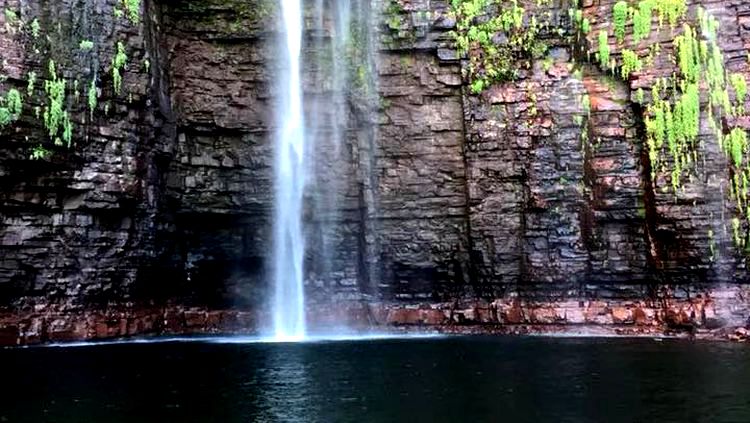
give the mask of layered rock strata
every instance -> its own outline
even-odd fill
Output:
[[[654,181],[644,141],[643,109],[634,99],[636,91],[673,72],[673,39],[680,29],[656,29],[635,48],[643,55],[657,42],[662,51],[651,66],[622,80],[581,54],[581,46],[594,46],[597,33],[611,24],[614,0],[590,0],[580,9],[592,25],[588,36],[577,39],[566,1],[526,4],[527,11],[548,12],[549,27],[539,34],[549,48],[544,58],[519,71],[518,78],[473,94],[463,73],[468,63],[456,51],[449,3],[441,1],[394,1],[361,6],[370,18],[369,36],[375,65],[369,80],[354,66],[341,151],[321,149],[314,154],[319,180],[311,182],[306,286],[311,326],[410,330],[425,327],[448,331],[536,331],[599,327],[627,334],[684,330],[702,333],[745,325],[750,312],[744,253],[733,247],[730,221],[735,205],[725,194],[730,176],[727,157],[718,150],[705,121],[700,135],[705,147],[696,177],[677,194],[664,189],[669,175],[658,172]],[[14,87],[25,94],[22,116],[0,134],[0,344],[12,344],[128,336],[153,333],[256,332],[266,326],[273,199],[273,143],[277,24],[275,3],[205,0],[178,2],[143,1],[137,22],[116,13],[124,4],[115,0],[66,0],[54,4],[29,0],[8,0],[5,7],[15,13],[0,15],[0,48],[3,52],[1,94]],[[721,22],[718,40],[728,72],[750,75],[750,5],[740,0],[690,2],[688,20],[700,4]],[[69,85],[65,104],[73,122],[73,147],[51,145],[41,114],[49,102],[44,86],[51,58]],[[320,57],[315,47],[330,41],[333,28],[328,18],[317,24],[308,10],[305,56]],[[307,68],[304,81],[309,105],[327,92],[319,69]],[[116,93],[112,66],[120,41],[128,56],[120,93]],[[318,214],[313,199],[325,194],[337,201],[336,213]],[[93,79],[98,99],[92,114],[83,99]],[[41,160],[29,159],[36,145],[46,145],[53,153]],[[26,94],[30,71],[40,81]],[[92,49],[77,48],[82,40],[92,41]],[[615,59],[621,49],[610,39]],[[36,18],[41,36],[31,33]]]

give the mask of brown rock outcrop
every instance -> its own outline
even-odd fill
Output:
[[[734,250],[727,221],[735,206],[721,193],[730,177],[727,162],[703,124],[704,161],[698,175],[677,194],[662,189],[668,175],[659,168],[653,184],[643,141],[642,109],[632,101],[635,91],[674,71],[671,31],[653,31],[636,49],[659,43],[663,51],[653,66],[622,81],[580,56],[565,2],[528,2],[528,10],[540,7],[550,12],[551,29],[541,33],[550,50],[514,81],[495,84],[479,95],[470,94],[451,35],[456,23],[447,1],[389,1],[381,16],[357,2],[372,26],[376,105],[354,94],[348,97],[341,151],[314,151],[319,179],[338,181],[330,195],[338,205],[336,214],[308,209],[307,289],[311,324],[329,328],[345,321],[355,327],[437,327],[447,331],[532,332],[546,328],[607,326],[627,335],[674,329],[696,331],[746,325],[750,310],[745,254]],[[138,24],[116,14],[119,0],[59,1],[7,0],[5,7],[17,12],[19,23],[0,14],[0,49],[4,54],[0,94],[14,87],[25,93],[29,71],[41,80],[27,97],[21,119],[0,133],[0,344],[107,338],[149,333],[256,332],[266,324],[273,201],[273,147],[276,50],[275,3],[207,0],[184,2],[144,1]],[[93,118],[70,90],[66,105],[74,122],[74,147],[53,147],[34,109],[47,104],[43,85],[50,58],[70,84],[78,79],[81,93],[95,79],[99,96]],[[742,73],[750,81],[750,4],[740,0],[690,1],[690,19],[700,4],[721,21],[719,39],[728,71]],[[593,29],[581,43],[595,45],[597,31],[610,25],[613,0],[596,0],[582,7]],[[319,25],[308,10],[305,57],[312,57],[319,43],[330,42],[332,24],[325,17]],[[125,45],[128,58],[121,95],[114,92],[111,62],[118,41]],[[327,93],[318,68],[308,65],[304,83],[309,102]],[[31,149],[41,143],[54,150],[47,160],[30,160]],[[322,195],[326,185],[313,180],[310,196]],[[84,37],[95,45],[88,53],[75,48]],[[45,37],[35,38],[29,29],[36,18]]]

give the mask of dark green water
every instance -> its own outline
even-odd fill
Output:
[[[457,337],[447,338],[325,342],[296,344],[224,344],[197,342],[104,345],[88,347],[10,349],[0,350],[3,392],[0,398],[0,422],[11,422],[347,422],[750,422],[750,345],[639,339]]]

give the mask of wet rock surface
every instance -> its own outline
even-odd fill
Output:
[[[623,81],[578,57],[571,40],[566,5],[555,1],[546,6],[560,31],[543,34],[550,47],[546,58],[521,71],[517,81],[496,84],[477,96],[468,89],[450,32],[456,24],[445,1],[395,2],[372,21],[375,105],[354,94],[348,98],[342,147],[334,154],[322,144],[314,154],[320,180],[311,181],[306,285],[312,323],[330,327],[347,320],[355,327],[438,328],[448,331],[534,331],[544,328],[608,326],[626,333],[707,332],[740,339],[750,311],[744,254],[735,251],[723,214],[731,214],[734,205],[721,194],[730,176],[727,161],[704,128],[705,158],[698,175],[677,194],[662,190],[668,175],[657,172],[656,184],[650,182],[650,164],[644,151],[642,112],[632,100],[636,90],[673,71],[671,30],[654,31],[638,48],[659,42],[664,52],[652,67]],[[73,148],[55,147],[47,160],[29,160],[32,147],[50,141],[33,108],[46,105],[42,81],[25,101],[21,119],[0,133],[0,345],[166,333],[258,331],[268,320],[269,259],[272,250],[274,105],[277,72],[275,3],[234,1],[144,2],[139,24],[115,15],[118,0],[63,1],[53,4],[27,0],[8,0],[6,7],[16,10],[26,30],[0,15],[0,47],[4,53],[2,92],[14,87],[25,93],[29,71],[46,80],[48,60],[54,59],[64,77],[85,87],[93,77],[98,81],[98,107],[90,118],[84,101],[66,100],[75,126]],[[720,20],[719,41],[729,71],[750,75],[746,58],[750,47],[750,5],[737,1],[696,1]],[[592,22],[589,44],[611,19],[613,0],[584,2],[583,12]],[[128,59],[119,96],[112,88],[111,62],[118,40],[126,46]],[[330,21],[317,28],[307,13],[306,56],[331,37]],[[310,108],[328,89],[316,76],[321,69],[308,69],[304,83]],[[37,42],[27,29],[35,17],[50,42]],[[324,194],[338,205],[336,212],[313,205]],[[85,54],[75,48],[83,38],[93,41],[94,49]],[[590,111],[583,109],[582,97],[589,97]]]

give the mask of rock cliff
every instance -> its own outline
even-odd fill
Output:
[[[623,333],[716,329],[745,325],[750,313],[750,288],[746,267],[747,226],[735,157],[716,140],[750,128],[743,97],[730,88],[732,113],[711,115],[711,82],[703,82],[699,133],[676,162],[666,144],[658,157],[652,147],[653,86],[666,76],[676,94],[681,71],[675,39],[710,14],[719,23],[716,38],[702,37],[719,47],[728,87],[730,74],[750,78],[750,4],[741,0],[694,1],[670,24],[655,10],[648,36],[634,36],[639,2],[631,1],[622,41],[617,39],[616,2],[608,0],[512,2],[523,9],[517,28],[545,48],[529,56],[512,53],[513,76],[476,88],[478,43],[463,50],[455,41],[464,29],[454,3],[434,0],[386,0],[352,5],[367,30],[353,31],[357,60],[340,119],[344,143],[334,151],[322,146],[314,153],[317,178],[309,188],[307,280],[309,315],[314,325],[429,327],[452,331],[540,331],[599,326]],[[275,3],[265,0],[120,1],[116,0],[6,0],[0,20],[0,90],[10,121],[0,125],[0,345],[169,332],[255,331],[266,323],[273,200],[273,146],[277,24]],[[309,65],[321,44],[330,43],[332,24],[306,11],[305,56]],[[310,64],[304,75],[308,108],[331,91]],[[470,25],[483,25],[512,6],[489,1]],[[491,45],[517,49],[509,30],[491,34]],[[640,58],[640,68],[624,73],[628,51]],[[613,64],[600,61],[602,30]],[[13,89],[23,98],[20,114],[10,108]],[[337,207],[314,206],[323,196]],[[687,162],[675,178],[674,167],[680,159]],[[336,129],[333,124],[320,126],[323,135]],[[54,89],[64,80],[62,98]]]

